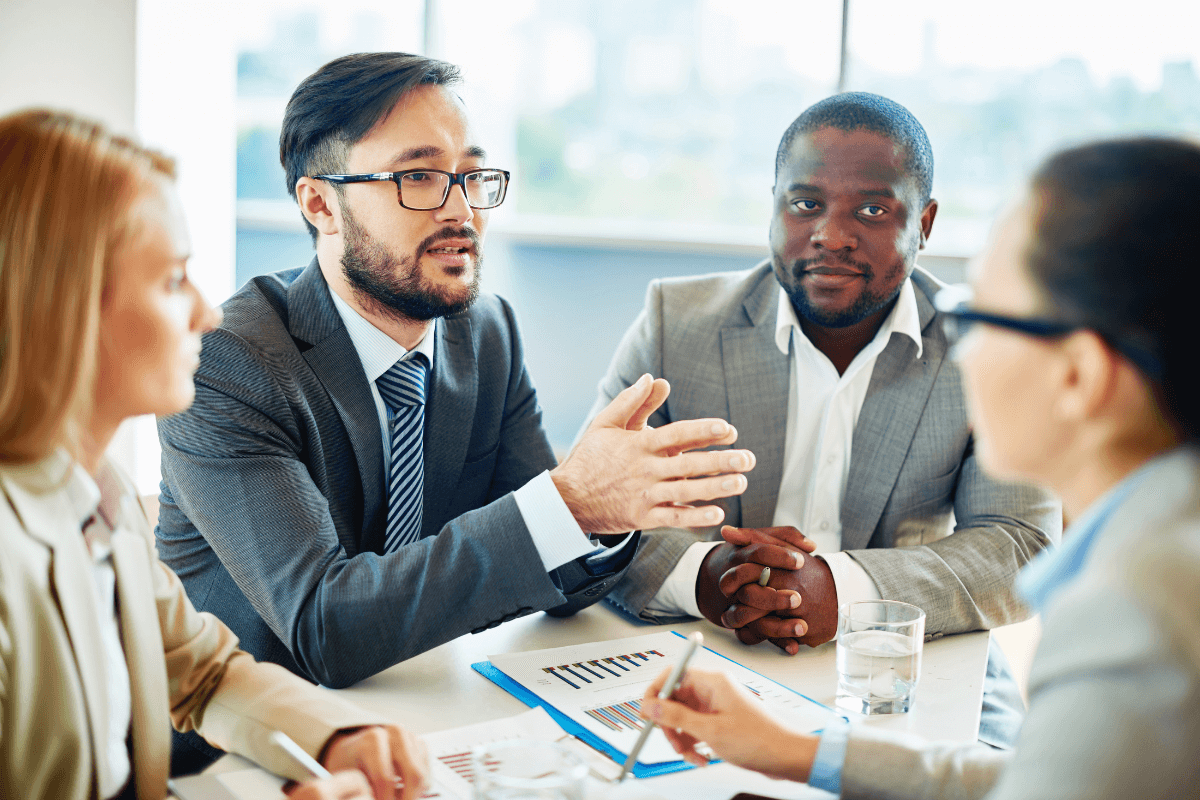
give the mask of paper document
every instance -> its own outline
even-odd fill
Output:
[[[604,779],[615,779],[619,766],[567,734],[542,708],[534,708],[516,716],[423,735],[430,759],[431,787],[422,800],[471,800],[473,780],[471,754],[474,747],[499,741],[519,739],[562,743],[579,754],[598,776]],[[283,780],[259,767],[228,772],[193,776],[173,781],[173,787],[181,800],[287,800],[282,790]]]
[[[626,755],[633,748],[643,724],[638,712],[643,694],[651,681],[681,657],[688,644],[685,638],[668,630],[650,635],[520,653],[489,656],[493,666],[587,731]],[[691,667],[726,672],[767,705],[773,715],[786,719],[790,726],[802,731],[818,731],[840,716],[834,711],[707,648],[702,648],[693,657]],[[655,730],[642,751],[639,763],[650,765],[680,760],[660,731]]]

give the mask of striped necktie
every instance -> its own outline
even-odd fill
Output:
[[[423,434],[426,370],[426,356],[417,352],[413,357],[399,360],[375,382],[389,411],[390,441],[390,464],[388,478],[388,510],[384,552],[389,553],[419,538],[422,523],[423,483]]]

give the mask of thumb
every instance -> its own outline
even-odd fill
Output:
[[[630,421],[648,399],[653,387],[652,377],[648,373],[643,375],[633,384],[618,394],[594,419],[590,428],[609,427],[625,429]]]

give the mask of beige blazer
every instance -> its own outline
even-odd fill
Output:
[[[90,557],[65,489],[72,462],[61,452],[37,464],[0,467],[0,734],[0,798],[90,800],[97,797],[99,776],[109,765],[96,755],[107,725],[108,703],[104,686],[104,649],[89,605],[94,597]],[[217,747],[246,756],[274,772],[298,779],[306,778],[266,737],[281,728],[314,757],[338,729],[387,722],[274,665],[260,664],[240,649],[233,633],[215,617],[195,611],[177,576],[158,561],[149,524],[127,480],[123,480],[124,491],[112,541],[120,629],[130,677],[132,698],[132,769],[138,797],[157,800],[165,796],[170,754],[170,722],[182,730],[196,729]]]

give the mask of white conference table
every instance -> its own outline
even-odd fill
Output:
[[[752,647],[739,643],[733,633],[703,621],[657,627],[632,621],[600,603],[569,618],[558,619],[539,613],[512,621],[483,633],[461,637],[386,670],[338,693],[368,709],[382,714],[417,733],[427,733],[513,716],[527,709],[524,704],[471,669],[470,665],[496,654],[527,651],[676,630],[685,634],[697,629],[704,633],[706,646],[826,705],[834,706],[836,689],[835,650],[833,642],[789,657],[767,643]],[[942,638],[925,644],[917,700],[909,714],[866,717],[850,713],[845,716],[871,726],[911,732],[928,739],[973,742],[977,736],[989,633],[978,632]],[[703,769],[635,782],[652,796],[693,800],[728,800],[737,789],[792,800],[830,796],[824,792],[767,778],[723,763]],[[229,756],[210,769],[221,771],[246,762]]]

